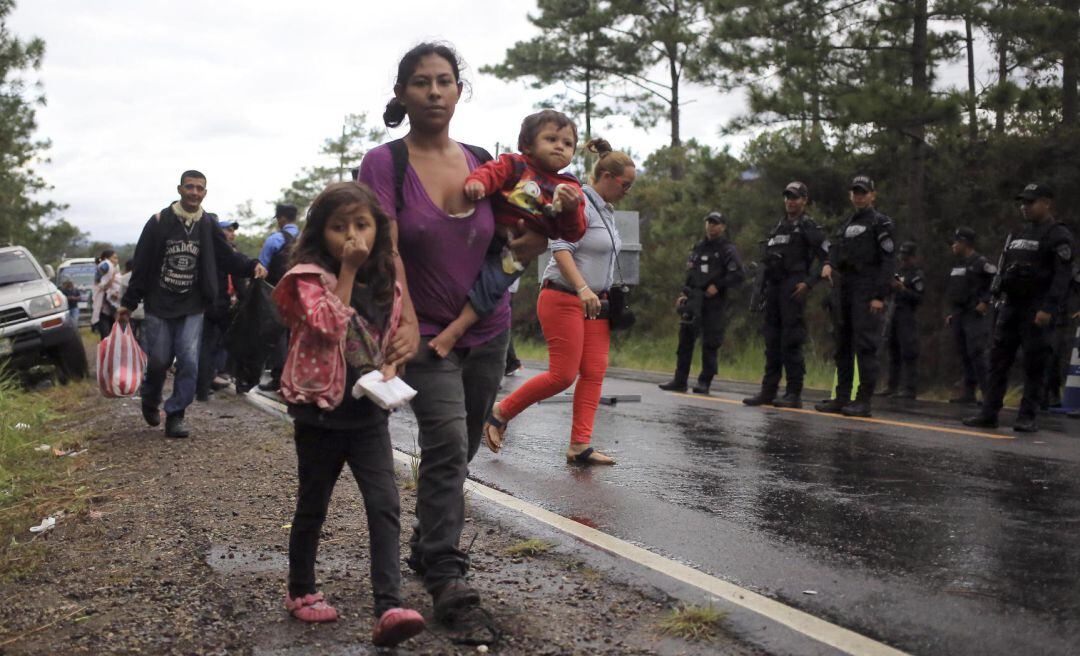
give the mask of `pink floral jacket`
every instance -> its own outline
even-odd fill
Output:
[[[291,332],[287,357],[281,377],[281,393],[288,402],[296,404],[314,404],[324,410],[332,410],[341,404],[345,393],[347,361],[357,367],[377,368],[382,365],[387,348],[399,323],[401,307],[401,287],[396,285],[393,307],[384,333],[357,314],[354,309],[343,304],[336,294],[337,280],[335,275],[314,264],[299,264],[288,271],[271,293],[282,319]]]

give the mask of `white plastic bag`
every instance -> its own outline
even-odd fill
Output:
[[[403,406],[416,396],[417,392],[407,384],[399,377],[395,377],[387,381],[382,380],[383,376],[380,371],[374,370],[358,379],[352,390],[353,397],[359,399],[365,395],[380,407],[386,410],[393,410]]]

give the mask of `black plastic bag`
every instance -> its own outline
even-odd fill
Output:
[[[237,392],[245,392],[259,383],[266,362],[281,338],[285,330],[271,297],[274,287],[263,280],[253,280],[247,292],[235,308],[233,318],[225,336],[225,344],[234,364]]]

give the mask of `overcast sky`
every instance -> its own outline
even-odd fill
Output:
[[[50,198],[71,205],[63,216],[96,239],[120,243],[134,241],[145,219],[175,197],[179,172],[194,167],[208,175],[207,209],[228,217],[240,203],[253,198],[256,210],[270,217],[273,201],[301,167],[318,163],[321,140],[340,131],[344,115],[364,111],[379,126],[401,54],[420,41],[439,38],[454,43],[468,64],[473,98],[458,107],[450,136],[492,148],[495,142],[515,143],[520,119],[554,91],[529,89],[524,82],[506,82],[475,72],[481,65],[500,62],[507,48],[537,33],[525,16],[536,4],[525,0],[399,0],[392,3],[332,0],[20,0],[8,26],[18,37],[40,36],[48,47],[40,75],[49,104],[39,110],[39,135],[52,140],[51,163],[41,169],[54,188]],[[683,137],[720,145],[717,128],[741,110],[740,96],[692,86],[684,89]],[[668,142],[668,125],[640,131],[623,120],[596,134],[643,155]],[[390,131],[388,138],[404,135],[405,129]]]
[[[397,2],[240,0],[20,0],[8,26],[19,37],[39,36],[47,42],[47,52],[40,75],[49,104],[39,110],[39,134],[54,142],[44,176],[56,187],[50,197],[71,206],[63,216],[95,238],[120,243],[135,240],[145,219],[176,196],[177,175],[186,168],[198,168],[208,176],[207,208],[225,216],[246,199],[253,198],[257,211],[273,214],[268,204],[303,166],[317,163],[321,140],[338,132],[345,114],[364,111],[379,126],[401,54],[421,40],[442,39],[454,43],[469,65],[473,91],[472,100],[458,107],[451,137],[486,146],[515,141],[521,118],[550,93],[476,73],[481,65],[500,62],[508,46],[537,34],[525,16],[536,4],[527,1],[401,0]],[[717,143],[717,125],[738,110],[738,101],[704,89],[688,91],[693,103],[687,106],[683,135]],[[603,133],[617,147],[630,147],[644,155],[667,141],[667,126],[640,132],[625,123]]]

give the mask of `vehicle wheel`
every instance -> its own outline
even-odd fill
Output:
[[[89,376],[88,365],[84,346],[80,337],[77,335],[58,350],[55,359],[59,371],[61,383],[65,384],[70,380],[81,380]]]

